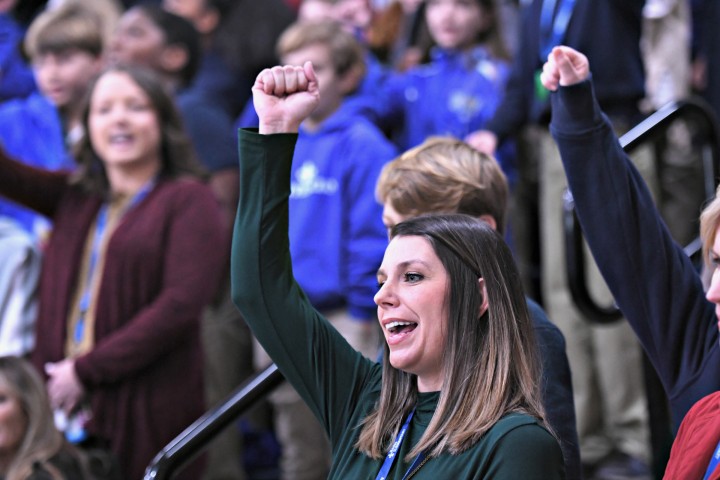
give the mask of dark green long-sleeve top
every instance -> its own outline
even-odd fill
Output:
[[[297,390],[328,432],[333,450],[333,463],[329,479],[375,479],[383,460],[370,459],[354,447],[359,434],[359,426],[380,397],[382,367],[354,351],[349,345],[310,304],[293,278],[288,241],[288,199],[290,192],[290,170],[296,137],[292,134],[262,135],[242,129],[239,134],[240,170],[240,199],[233,240],[232,267],[233,298],[258,339],[285,376]],[[512,413],[504,417],[471,448],[459,455],[445,454],[427,461],[414,475],[414,479],[534,479],[551,480],[565,477],[561,451],[555,438],[531,416]],[[429,423],[435,409],[439,393],[420,393],[416,413],[388,479],[402,479],[411,462],[403,461],[412,446],[417,443]]]

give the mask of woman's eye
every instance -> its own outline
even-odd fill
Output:
[[[416,273],[406,273],[405,276],[405,280],[409,282],[417,282],[423,279],[424,278],[422,274]]]
[[[719,256],[712,254],[710,257],[710,261],[712,265],[716,266],[720,265],[720,256]]]

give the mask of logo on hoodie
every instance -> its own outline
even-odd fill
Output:
[[[338,190],[338,180],[331,178],[324,178],[320,176],[316,165],[311,161],[305,161],[295,173],[294,178],[291,182],[291,198],[305,198],[314,194],[329,195],[335,194]]]

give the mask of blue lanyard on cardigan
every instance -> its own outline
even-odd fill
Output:
[[[706,472],[703,480],[707,480],[710,479],[712,474],[716,469],[720,463],[720,442],[719,442],[711,458]]]
[[[73,334],[73,340],[76,345],[81,343],[84,335],[85,327],[85,315],[90,306],[92,291],[93,280],[96,274],[96,269],[101,248],[106,231],[109,208],[109,203],[105,202],[102,206],[98,214],[94,236],[92,249],[90,255],[87,279],[85,287],[79,304],[80,316],[75,326]],[[146,184],[133,196],[123,214],[139,203],[153,188],[156,181],[152,180]]]
[[[395,441],[391,447],[375,480],[386,480],[390,470],[393,464],[400,446],[406,434],[413,416],[414,416],[415,410],[413,409],[409,414],[400,431],[399,431]],[[423,452],[417,456],[403,477],[403,480],[405,480],[414,469],[424,460],[425,453]]]
[[[540,22],[540,60],[544,63],[552,49],[561,43],[565,35],[576,1],[577,0],[543,0]],[[560,1],[557,13],[555,13],[555,8],[558,4]]]

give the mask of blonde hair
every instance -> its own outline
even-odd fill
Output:
[[[0,357],[0,384],[6,385],[10,394],[18,400],[26,420],[26,430],[18,451],[8,469],[6,480],[24,480],[31,476],[35,464],[39,464],[51,474],[52,478],[59,480],[63,478],[57,470],[47,462],[62,449],[65,444],[63,436],[55,427],[49,400],[44,383],[35,368],[25,360],[14,356]]]
[[[381,203],[389,203],[399,214],[412,216],[428,213],[462,213],[477,217],[488,215],[493,217],[500,233],[504,232],[509,191],[507,179],[495,159],[474,149],[460,140],[450,137],[430,137],[422,144],[407,151],[384,166],[376,186],[376,198]]]
[[[703,257],[706,263],[710,261],[710,253],[712,250],[716,237],[718,228],[720,227],[720,187],[717,188],[715,198],[704,208],[700,216],[700,234],[703,246]]]
[[[297,22],[288,27],[281,35],[277,43],[276,54],[280,57],[311,45],[318,44],[326,46],[329,50],[333,67],[336,74],[343,75],[354,69],[361,79],[366,69],[364,54],[362,47],[352,34],[344,30],[339,23],[332,21],[306,21],[304,22]]]
[[[25,50],[32,59],[43,54],[60,52],[65,50],[76,49],[86,52],[95,57],[99,57],[103,54],[104,40],[104,23],[102,17],[95,10],[77,2],[70,2],[55,9],[46,10],[33,21],[27,32],[25,40]]]

